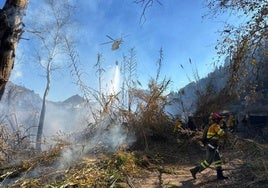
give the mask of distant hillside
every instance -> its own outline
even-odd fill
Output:
[[[206,77],[196,81],[197,82],[192,82],[187,85],[179,90],[180,91],[170,93],[169,96],[170,105],[166,107],[167,112],[174,116],[178,115],[182,115],[182,117],[188,116],[192,114],[196,111],[197,105],[197,92],[202,93],[207,89],[208,85],[217,93],[218,93],[226,86],[230,73],[227,69],[228,63],[225,63],[225,66],[221,66],[217,68]],[[268,116],[268,77],[267,72],[268,66],[266,63],[263,70],[257,79],[259,85],[256,91],[255,95],[256,99],[247,101],[245,98],[245,94],[241,93],[241,94],[237,100],[229,104],[225,104],[225,106],[223,107],[236,113],[244,113],[244,114],[253,112],[258,113],[264,113]],[[238,84],[237,90],[239,90],[240,85]],[[251,80],[252,75],[249,75]],[[250,82],[247,83],[250,84]]]
[[[26,130],[35,136],[39,119],[39,114],[41,110],[42,100],[40,96],[33,91],[21,86],[16,85],[10,82],[9,82],[6,88],[4,95],[0,104],[0,120],[2,125],[7,125],[14,131],[19,130]],[[86,120],[90,114],[86,110],[83,98],[78,95],[74,95],[62,102],[57,102],[47,101],[47,109],[45,121],[44,134],[45,137],[63,132],[67,133],[77,130],[83,126],[86,126]]]
[[[84,102],[83,98],[77,94],[77,95],[72,96],[67,99],[66,100],[61,103],[63,104],[70,104],[71,105],[76,104],[80,104]]]
[[[175,115],[181,114],[187,116],[192,114],[195,112],[197,105],[196,107],[197,97],[196,92],[205,92],[206,89],[208,85],[209,84],[213,85],[215,91],[218,92],[224,87],[227,81],[228,75],[228,73],[225,68],[221,67],[217,68],[206,77],[196,81],[197,82],[192,82],[187,85],[183,88],[181,88],[178,92],[174,92],[170,93],[169,98],[170,101],[174,101],[167,107],[167,111],[172,114]]]

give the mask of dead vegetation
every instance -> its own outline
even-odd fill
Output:
[[[165,142],[154,140],[150,140],[147,151],[143,150],[130,150],[123,146],[118,148],[113,152],[100,152],[97,154],[88,153],[67,164],[62,165],[63,155],[68,149],[77,147],[61,140],[52,148],[41,153],[31,153],[31,155],[19,151],[24,149],[17,149],[17,152],[7,154],[7,158],[12,156],[12,160],[8,160],[1,164],[0,174],[1,186],[6,187],[59,187],[63,188],[72,187],[175,187],[182,187],[185,185],[192,185],[189,187],[208,187],[212,186],[225,187],[237,187],[241,186],[248,187],[263,187],[267,182],[267,162],[268,144],[260,144],[252,140],[244,139],[237,137],[236,135],[230,134],[222,146],[225,163],[224,166],[227,173],[231,176],[230,180],[221,182],[213,181],[213,170],[209,170],[200,176],[198,180],[193,180],[188,172],[190,167],[201,159],[203,150],[199,143],[200,134],[182,129],[176,133],[175,137],[169,139]]]

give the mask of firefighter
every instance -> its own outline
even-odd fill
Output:
[[[226,110],[224,111],[219,115],[223,116],[224,119],[225,117],[226,126],[228,131],[232,133],[236,131],[237,125],[238,123],[236,118],[234,114],[229,111]]]
[[[208,141],[206,145],[206,159],[199,164],[201,165],[199,165],[194,168],[190,169],[190,171],[194,179],[196,179],[196,174],[199,173],[210,166],[213,161],[214,163],[216,168],[217,174],[217,179],[221,180],[229,178],[223,175],[222,165],[222,161],[218,150],[218,142],[220,138],[224,135],[224,131],[220,126],[222,119],[222,115],[221,117],[218,113],[214,113],[212,114],[211,115],[211,124],[208,129],[207,133],[207,137],[206,135]]]
[[[238,122],[235,116],[231,113],[230,112],[229,117],[227,121],[227,123],[228,131],[232,132],[232,133],[236,131]]]

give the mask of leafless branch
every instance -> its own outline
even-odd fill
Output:
[[[142,25],[146,22],[146,18],[145,14],[146,10],[153,6],[154,2],[156,2],[161,5],[163,4],[158,0],[135,0],[134,3],[139,4],[140,4],[142,8],[142,12],[140,18],[140,22]]]

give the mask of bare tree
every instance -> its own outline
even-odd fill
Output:
[[[7,83],[10,77],[10,75],[14,65],[15,53],[16,48],[18,43],[21,38],[21,36],[23,33],[23,26],[22,19],[24,15],[24,12],[28,3],[28,0],[6,0],[5,4],[3,8],[4,9],[0,9],[0,101],[2,97],[5,90],[6,83]]]
[[[48,7],[45,12],[42,13],[44,17],[47,15],[51,15],[48,20],[41,23],[39,22],[35,24],[36,28],[33,28],[34,33],[37,34],[39,41],[39,49],[36,50],[36,54],[37,60],[41,66],[44,70],[46,79],[46,84],[42,100],[42,106],[38,126],[36,141],[36,147],[37,151],[41,151],[42,136],[43,132],[44,125],[46,112],[46,100],[50,90],[51,80],[54,72],[58,70],[64,66],[65,61],[67,57],[69,57],[68,51],[66,51],[66,42],[71,38],[68,38],[69,31],[68,29],[71,23],[71,14],[72,8],[67,0],[62,1],[52,0],[45,0],[45,2]]]

